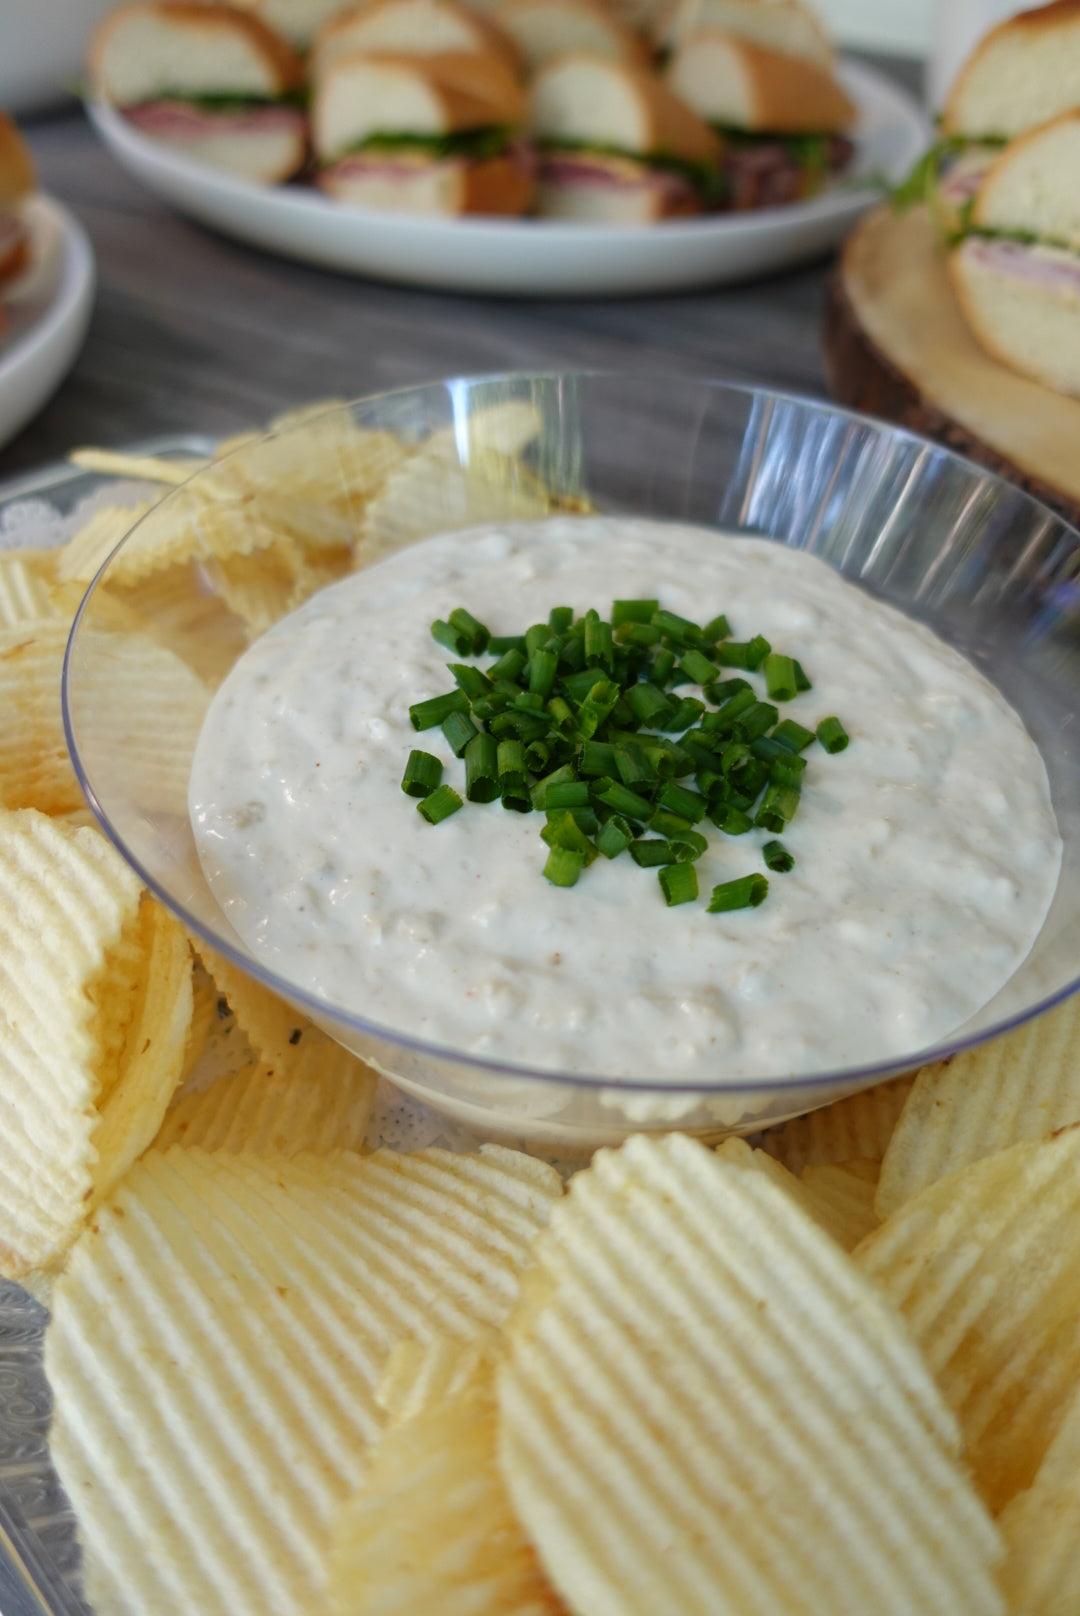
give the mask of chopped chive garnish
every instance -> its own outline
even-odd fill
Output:
[[[536,740],[526,744],[525,755],[527,768],[532,774],[542,775],[551,757],[551,749],[544,740]]]
[[[813,731],[791,719],[785,719],[778,725],[771,738],[795,753],[803,751],[813,742],[815,735]]]
[[[483,698],[489,694],[493,687],[492,681],[483,671],[469,664],[449,664],[449,669],[457,685],[471,701]]]
[[[722,666],[743,668],[753,671],[759,668],[771,651],[771,644],[762,636],[758,635],[749,641],[741,642],[728,640],[718,645],[713,652],[714,659]]]
[[[658,880],[668,906],[675,906],[683,903],[696,901],[699,895],[699,889],[696,869],[692,863],[683,863],[658,869]]]
[[[793,855],[784,847],[783,843],[777,840],[770,840],[763,845],[762,852],[764,861],[769,869],[778,873],[788,873],[794,868],[795,862]]]
[[[787,786],[770,785],[754,821],[756,826],[776,834],[782,832],[798,810],[800,795],[798,790]]]
[[[577,778],[574,768],[569,765],[560,765],[532,787],[531,798],[533,808],[538,811],[547,811],[547,794],[551,788],[557,785],[573,781]]]
[[[596,839],[596,844],[600,852],[608,859],[613,859],[626,849],[634,839],[633,833],[627,821],[617,814],[612,814],[601,827]]]
[[[709,819],[725,834],[735,836],[745,834],[753,828],[753,820],[743,811],[732,804],[721,803],[710,810]]]
[[[800,757],[790,755],[775,759],[770,766],[770,783],[779,786],[785,786],[800,790],[802,786],[802,778],[806,768],[806,760]]]
[[[817,738],[826,751],[831,754],[835,754],[845,750],[849,743],[849,737],[839,719],[835,717],[828,717],[820,722],[816,729]]]
[[[684,832],[689,832],[692,828],[690,821],[663,808],[657,808],[649,819],[649,829],[661,836],[672,837],[680,835]]]
[[[614,629],[615,639],[622,645],[646,648],[657,645],[663,637],[660,629],[649,623],[633,621],[622,621]]]
[[[517,681],[525,667],[527,659],[523,650],[517,646],[512,646],[500,656],[496,662],[487,670],[489,678],[493,681],[504,680]]]
[[[467,713],[451,712],[442,723],[442,731],[456,757],[462,757],[469,741],[480,732]]]
[[[594,684],[585,700],[580,703],[576,719],[576,728],[582,739],[588,739],[594,736],[597,730],[608,718],[619,697],[619,687],[611,681],[602,680]]]
[[[706,814],[707,804],[704,798],[698,793],[669,781],[663,785],[658,795],[658,803],[664,808],[687,819],[691,823],[698,823]]]
[[[631,787],[641,784],[655,782],[658,776],[656,768],[648,756],[645,748],[634,745],[618,744],[613,749],[617,773],[624,784]]]
[[[681,700],[671,716],[663,726],[664,730],[674,734],[681,734],[695,724],[705,711],[704,703],[692,697],[686,697]]]
[[[554,885],[560,887],[571,887],[576,884],[585,865],[585,860],[582,854],[572,849],[559,847],[552,847],[543,868],[543,875]]]
[[[629,849],[631,858],[641,867],[650,868],[676,864],[677,860],[675,849],[670,842],[664,839],[642,838],[632,843]]]
[[[587,666],[601,667],[611,673],[613,667],[613,643],[611,623],[600,620],[597,613],[588,613],[585,620],[585,660]]]
[[[606,742],[599,742],[590,739],[582,743],[578,767],[583,775],[598,777],[611,776],[618,772],[616,756],[616,747]]]
[[[574,714],[568,703],[561,696],[555,696],[548,701],[547,708],[554,726],[558,733],[563,736],[571,736],[574,730]]]
[[[731,634],[731,627],[725,614],[719,614],[707,623],[702,630],[703,641],[708,645],[712,645],[722,640],[729,638]]]
[[[402,790],[411,797],[422,799],[427,797],[439,784],[443,770],[442,761],[427,752],[415,749],[410,752],[402,780]]]
[[[568,606],[553,607],[549,615],[549,626],[553,633],[564,634],[571,628],[574,618],[573,608]]]
[[[614,627],[624,623],[650,624],[659,607],[658,600],[634,599],[626,599],[613,601],[611,621]]]
[[[472,650],[472,640],[470,636],[461,632],[448,622],[437,618],[430,626],[430,632],[435,640],[458,656],[470,654]]]
[[[649,819],[653,811],[652,805],[639,795],[617,781],[610,779],[600,779],[593,788],[593,794],[596,800],[606,805],[625,817],[643,822]]]
[[[627,703],[638,720],[643,724],[656,728],[662,719],[669,716],[674,709],[667,696],[653,685],[646,683],[640,683],[633,686],[626,694]]]
[[[702,728],[718,735],[728,733],[741,719],[743,714],[759,704],[752,688],[746,688],[728,699],[714,713],[706,714],[702,721]]]
[[[525,649],[527,657],[532,657],[536,651],[545,647],[553,634],[549,624],[533,624],[526,630],[525,639]]]
[[[510,650],[517,650],[524,655],[525,649],[525,643],[524,636],[493,636],[488,641],[487,652],[492,655],[500,657]]]
[[[661,609],[655,612],[652,619],[654,626],[659,627],[664,635],[679,646],[700,646],[703,638],[701,627],[691,621],[672,612]]]
[[[420,731],[441,725],[452,712],[469,713],[469,699],[461,689],[455,690],[409,707],[409,715],[414,729]]]
[[[417,803],[417,810],[431,825],[437,825],[463,807],[463,801],[459,794],[448,784],[441,784],[422,800]]]
[[[553,652],[541,649],[532,654],[529,664],[529,693],[545,698],[549,696],[554,685],[557,670],[558,658]]]
[[[649,676],[649,683],[662,689],[666,687],[672,677],[676,664],[676,657],[674,652],[666,648],[662,648],[655,654]]]
[[[597,848],[579,826],[570,810],[549,813],[547,823],[541,832],[542,839],[551,847],[569,848],[581,854],[588,865],[598,856]]]
[[[708,849],[708,839],[700,833],[693,830],[685,830],[668,837],[675,852],[677,861],[681,863],[692,862],[701,857]]]
[[[473,654],[478,655],[484,652],[490,641],[490,631],[480,623],[464,608],[453,609],[449,615],[449,624],[460,634],[468,638]]]
[[[569,781],[549,786],[545,794],[545,809],[549,811],[553,810],[577,808],[588,806],[590,802],[590,791],[587,781]]]
[[[680,670],[691,682],[704,686],[710,684],[718,678],[720,669],[699,650],[691,648],[684,653],[678,664]]]
[[[706,912],[713,913],[727,912],[758,906],[764,901],[768,891],[768,880],[757,873],[715,886]]]
[[[487,803],[499,796],[497,756],[497,743],[490,734],[481,731],[466,746],[464,757],[466,776],[466,798],[472,802]]]
[[[766,656],[762,665],[765,677],[768,697],[773,701],[786,701],[793,700],[798,692],[794,661],[789,657],[773,652]]]
[[[812,684],[802,667],[799,661],[793,659],[793,665],[797,690],[801,693],[812,689]]]

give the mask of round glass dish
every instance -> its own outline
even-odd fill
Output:
[[[293,417],[268,435],[248,440],[168,494],[137,523],[100,570],[74,623],[64,671],[64,717],[76,770],[103,827],[149,885],[196,934],[302,1009],[331,1034],[423,1101],[492,1134],[583,1148],[636,1130],[676,1127],[705,1135],[754,1130],[999,1033],[1075,989],[1080,968],[1080,536],[1014,487],[916,436],[810,401],[737,386],[665,376],[554,374],[452,380]],[[669,1085],[647,1069],[631,1080],[551,1073],[480,1059],[380,1025],[376,1009],[317,1001],[255,961],[220,912],[202,873],[186,811],[191,754],[208,698],[251,639],[327,581],[434,532],[502,519],[581,509],[629,513],[760,535],[812,551],[859,586],[928,625],[986,673],[1022,715],[1046,762],[1065,851],[1056,897],[1032,952],[1004,988],[945,1043],[883,1064],[745,1084]]]

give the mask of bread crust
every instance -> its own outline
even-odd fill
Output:
[[[370,55],[364,51],[340,56],[331,64],[317,87],[318,95],[325,94],[336,78],[347,74],[360,64],[402,69],[425,80],[437,98],[443,113],[443,134],[452,134],[488,125],[518,126],[525,121],[527,106],[524,91],[499,59],[464,53],[447,53],[425,57],[399,54]]]
[[[601,75],[620,78],[632,92],[643,112],[647,135],[640,148],[641,153],[661,152],[684,161],[698,163],[717,163],[722,151],[722,143],[710,126],[691,109],[652,71],[595,55],[573,54],[556,59],[538,74],[533,87],[534,105],[548,83],[560,74],[579,72],[587,66]]]
[[[531,205],[534,193],[534,175],[508,154],[491,158],[456,160],[452,193],[453,205],[441,211],[450,216],[469,214],[517,216],[526,212]],[[347,203],[347,182],[335,178],[335,165],[318,176],[318,184],[329,196]],[[446,159],[430,159],[431,164],[446,163]]]
[[[264,61],[274,80],[279,95],[302,87],[306,78],[304,63],[291,46],[259,17],[249,11],[204,0],[130,0],[109,13],[95,31],[88,50],[87,62],[91,80],[100,85],[104,81],[103,58],[108,39],[130,16],[144,14],[181,24],[193,24],[243,35]]]
[[[977,226],[985,225],[987,210],[992,206],[995,181],[1002,173],[1006,173],[1015,157],[1030,146],[1039,142],[1054,128],[1072,123],[1080,124],[1080,109],[1075,109],[1059,115],[1013,139],[1001,151],[989,166],[980,183],[971,212],[972,223]],[[1075,4],[1080,15],[1080,0],[1069,0],[1070,5]]]
[[[965,95],[971,79],[978,71],[985,57],[1004,39],[1030,37],[1065,26],[1075,25],[1080,29],[1080,0],[1051,0],[1048,4],[1031,11],[1021,12],[1005,20],[985,35],[965,62],[953,83],[941,114],[941,129],[944,135],[965,133],[957,110]]]
[[[28,149],[13,121],[4,113],[0,111],[0,207],[10,207],[34,190],[36,185],[36,175],[34,165]]]
[[[596,18],[620,46],[619,58],[647,70],[651,66],[652,54],[645,40],[613,9],[609,0],[550,0],[554,4],[559,4],[570,13],[584,13]],[[518,12],[530,10],[537,0],[503,0],[494,14],[497,20],[506,19],[512,22]]]
[[[0,251],[0,285],[10,281],[20,274],[28,266],[30,255],[29,233],[23,229],[14,239],[6,250]]]
[[[738,61],[745,76],[753,108],[745,127],[751,132],[786,133],[840,133],[851,127],[857,117],[857,107],[831,73],[809,60],[777,52],[717,30],[709,30],[695,36],[676,53],[668,67],[668,78],[678,91],[681,63],[702,49],[723,44]],[[691,103],[705,117],[711,116],[700,104]]]
[[[477,53],[497,57],[516,75],[522,69],[520,54],[513,40],[488,17],[470,9],[458,0],[432,0],[438,8],[456,16],[476,34]],[[370,18],[395,9],[403,0],[362,0],[353,8],[333,17],[318,30],[312,47],[312,59],[316,64],[320,56],[333,49],[337,40],[348,33],[357,20]],[[348,47],[349,54],[366,46]]]

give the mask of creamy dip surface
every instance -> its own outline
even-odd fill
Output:
[[[214,894],[238,933],[265,965],[316,995],[390,1029],[477,1055],[541,1069],[679,1083],[775,1078],[912,1054],[942,1038],[992,997],[1030,951],[1054,892],[1062,852],[1042,759],[1018,717],[986,679],[929,631],[859,592],[817,559],[774,543],[641,519],[563,517],[441,535],[406,549],[324,590],[254,643],[214,696],[194,758],[189,803],[199,854]],[[809,727],[836,713],[852,738],[843,754],[809,748],[800,810],[782,837],[797,861],[791,874],[773,874],[761,907],[709,915],[711,886],[764,868],[762,830],[731,838],[702,822],[710,847],[698,862],[700,901],[666,908],[656,875],[628,858],[597,859],[570,890],[543,879],[542,816],[471,803],[436,827],[425,823],[399,785],[410,749],[419,746],[444,760],[444,780],[464,794],[464,769],[437,728],[416,734],[408,706],[452,688],[448,652],[430,637],[430,622],[463,605],[498,635],[520,634],[559,604],[609,614],[613,598],[647,597],[702,624],[723,610],[739,640],[759,634],[802,663],[814,686],[781,710]]]

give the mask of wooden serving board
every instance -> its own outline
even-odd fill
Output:
[[[827,381],[837,401],[928,435],[1012,479],[1080,527],[1080,400],[1057,393],[1008,369],[979,346],[962,317],[925,207],[898,213],[885,205],[866,216],[850,237],[828,283],[822,333]]]

